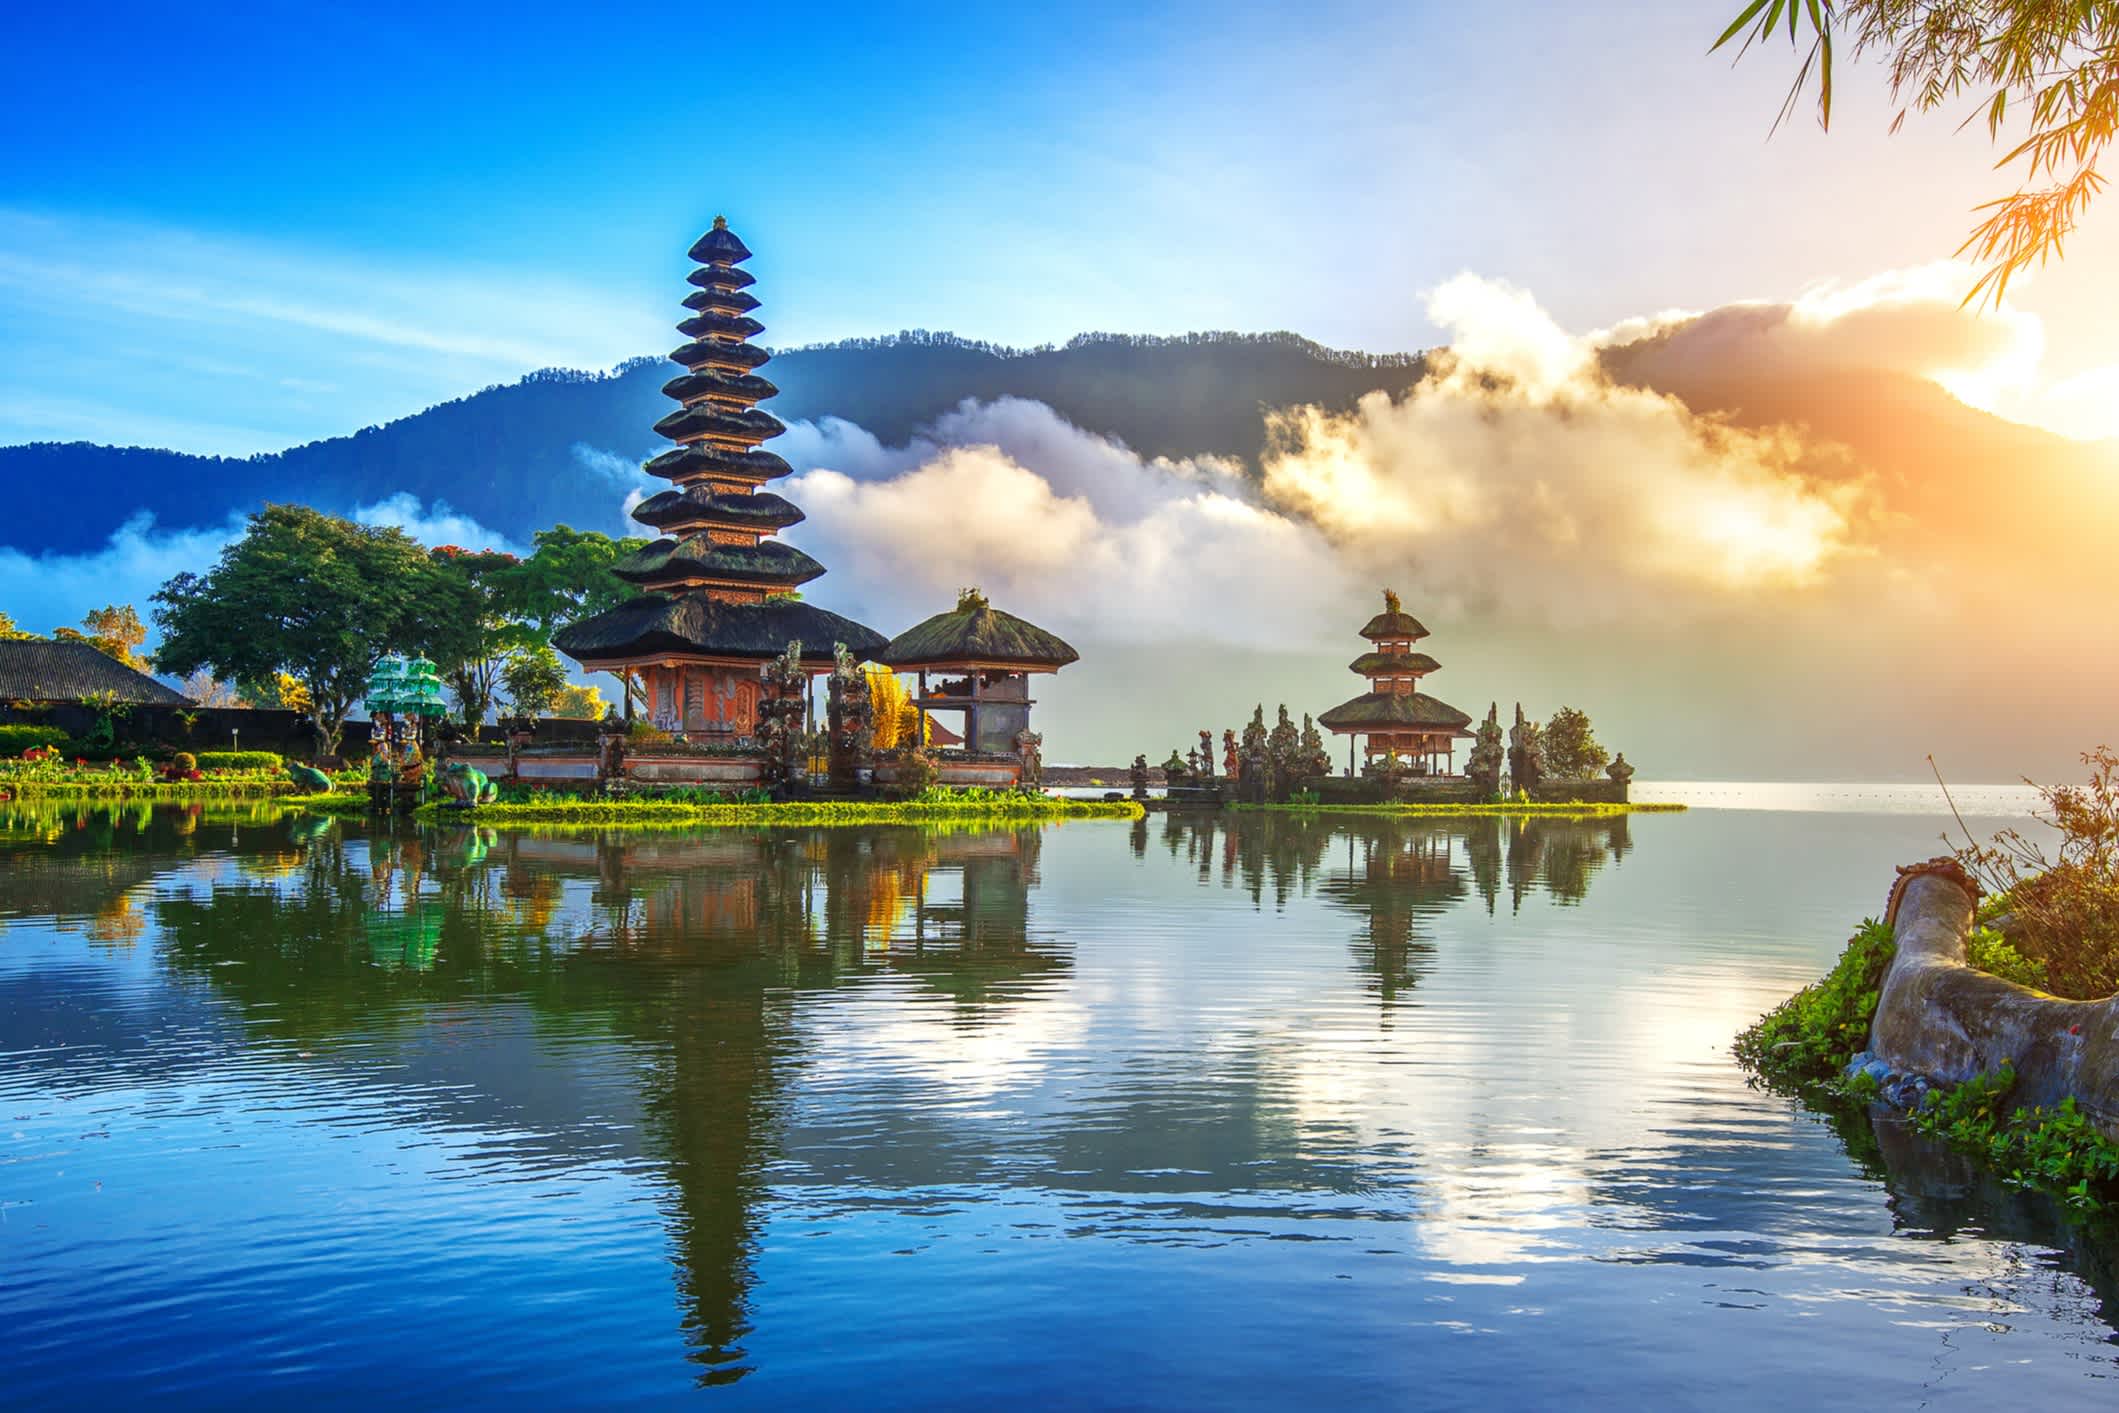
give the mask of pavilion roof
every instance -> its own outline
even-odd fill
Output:
[[[1417,619],[1401,610],[1390,610],[1374,616],[1360,631],[1360,636],[1373,641],[1389,639],[1420,639],[1429,636],[1429,632]]]
[[[749,259],[752,253],[728,226],[725,218],[717,215],[711,229],[692,246],[689,252],[690,258],[702,264],[717,262],[733,264]]]
[[[767,588],[792,587],[824,575],[825,567],[801,550],[773,538],[753,544],[729,544],[716,541],[701,533],[680,538],[662,537],[614,565],[611,572],[631,582],[647,584],[693,576],[755,584]]]
[[[790,641],[801,641],[804,662],[830,664],[835,644],[843,644],[858,658],[874,658],[886,641],[876,630],[811,604],[790,598],[770,599],[760,604],[731,604],[697,593],[667,595],[650,592],[562,629],[552,640],[559,650],[582,662],[634,658],[665,652],[764,660],[781,655]]]
[[[1388,653],[1371,651],[1356,658],[1350,665],[1350,671],[1369,677],[1431,673],[1440,669],[1440,663],[1430,656],[1421,652]]]
[[[75,702],[97,693],[110,692],[120,701],[137,704],[190,705],[190,699],[155,679],[120,662],[84,641],[0,640],[0,699],[39,702]]]
[[[1402,730],[1418,730],[1460,732],[1473,720],[1469,715],[1446,703],[1423,693],[1371,692],[1345,702],[1320,714],[1317,719],[1319,725],[1341,733]]]
[[[966,590],[953,610],[933,616],[892,639],[876,659],[891,667],[942,667],[980,665],[1013,666],[1028,669],[1054,669],[1078,661],[1078,651],[1057,636],[1022,619],[993,608],[978,590]]]
[[[633,510],[633,518],[640,523],[659,528],[686,521],[702,521],[768,532],[785,529],[804,520],[804,512],[782,497],[766,492],[739,494],[712,491],[700,484],[685,488],[665,490],[640,502]]]

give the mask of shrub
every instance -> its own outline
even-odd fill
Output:
[[[2044,960],[2023,955],[2001,934],[1989,928],[1981,927],[1973,930],[1967,938],[1966,961],[1975,968],[2020,985],[2043,991],[2049,989],[2049,970]]]
[[[204,772],[221,771],[258,770],[278,771],[284,768],[284,759],[279,753],[259,750],[233,750],[229,751],[201,751],[196,754],[197,768]]]
[[[57,749],[63,754],[72,754],[71,745],[66,732],[55,726],[29,723],[0,724],[0,756],[19,756],[27,750],[47,746]]]
[[[2092,772],[2086,785],[2038,787],[2046,809],[2040,821],[2059,833],[2055,855],[2017,829],[2004,830],[1985,846],[1969,841],[1956,851],[1958,859],[1992,892],[2007,895],[2010,946],[2024,958],[2044,964],[2053,993],[2075,999],[2097,999],[2119,991],[2119,756],[2104,746],[2081,756]]]
[[[1868,918],[1857,929],[1831,971],[1765,1015],[1738,1036],[1733,1049],[1738,1060],[1773,1085],[1800,1087],[1835,1079],[1866,1044],[1883,977],[1896,951],[1892,930],[1883,923]]]
[[[1914,1117],[1915,1128],[1978,1154],[2002,1172],[2010,1185],[2055,1191],[2075,1213],[2095,1213],[2109,1206],[2119,1185],[2119,1146],[2103,1136],[2070,1096],[2057,1107],[2013,1107],[2008,1103],[2018,1077],[2006,1063],[1997,1073],[1973,1078],[1946,1091],[1935,1091]]]
[[[899,790],[916,797],[934,788],[939,772],[933,757],[921,749],[907,749],[898,757],[896,783]]]

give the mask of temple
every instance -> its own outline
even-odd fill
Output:
[[[1419,621],[1403,611],[1397,594],[1385,589],[1385,609],[1359,631],[1373,646],[1349,665],[1352,671],[1368,680],[1372,690],[1319,714],[1318,723],[1335,734],[1349,736],[1350,760],[1354,735],[1366,737],[1366,762],[1372,766],[1378,757],[1394,758],[1420,774],[1454,774],[1454,748],[1457,738],[1469,737],[1470,715],[1418,690],[1420,679],[1441,667],[1435,659],[1412,648],[1429,633]]]
[[[662,388],[680,406],[654,425],[675,446],[646,463],[645,471],[673,485],[637,505],[632,516],[660,536],[613,570],[645,591],[640,597],[562,629],[552,641],[586,670],[617,673],[626,683],[626,714],[641,700],[652,724],[703,741],[749,739],[759,729],[760,665],[800,643],[801,665],[810,676],[831,671],[837,644],[859,658],[873,656],[886,640],[866,626],[802,601],[794,591],[826,572],[815,559],[774,536],[805,518],[797,507],[760,487],[792,470],[786,461],[761,446],[786,428],[757,404],[778,392],[758,371],[771,355],[749,341],[765,327],[750,315],[760,303],[748,290],[755,277],[738,268],[752,253],[720,217],[688,253],[699,265],[688,278],[696,290],[682,302],[691,314],[676,326],[689,340],[669,356],[685,370]]]
[[[917,673],[919,687],[912,702],[923,714],[939,711],[963,714],[963,741],[970,753],[1024,755],[1023,735],[1029,730],[1029,675],[1054,672],[1078,659],[1076,650],[1055,635],[1013,615],[994,609],[978,589],[965,589],[954,610],[933,616],[892,639],[876,659],[896,671]],[[930,688],[930,673],[944,674],[944,680]]]

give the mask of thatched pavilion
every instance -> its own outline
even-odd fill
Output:
[[[1016,736],[1029,728],[1029,679],[1032,674],[1053,672],[1079,659],[1077,651],[1055,635],[1013,615],[993,608],[977,588],[963,590],[955,609],[931,617],[890,641],[875,658],[892,669],[918,673],[918,688],[912,702],[922,714],[938,711],[962,712],[966,749],[978,753],[1007,754],[1017,751]],[[929,673],[958,674],[931,687]]]
[[[1350,670],[1369,680],[1371,691],[1319,714],[1318,723],[1338,735],[1352,736],[1366,737],[1366,758],[1371,765],[1379,757],[1394,756],[1426,774],[1454,774],[1454,741],[1469,736],[1470,715],[1417,689],[1421,678],[1441,667],[1436,660],[1412,646],[1429,634],[1417,619],[1404,612],[1396,592],[1384,590],[1385,610],[1368,621],[1359,634],[1373,646],[1350,664]]]

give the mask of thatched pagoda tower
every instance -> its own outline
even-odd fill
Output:
[[[753,254],[720,217],[690,250],[694,291],[683,302],[691,314],[676,326],[689,340],[669,356],[686,370],[663,386],[679,407],[654,425],[675,446],[646,463],[645,471],[673,485],[636,506],[634,518],[660,535],[614,571],[647,591],[632,601],[569,626],[555,636],[554,645],[587,668],[643,681],[649,719],[667,728],[714,737],[748,737],[757,729],[761,665],[800,641],[803,665],[818,674],[832,669],[834,644],[844,644],[857,658],[873,655],[885,638],[864,625],[799,600],[792,592],[826,572],[820,562],[774,536],[805,518],[794,505],[760,487],[792,470],[785,460],[761,447],[785,426],[756,405],[778,392],[758,371],[771,355],[749,341],[765,327],[750,315],[760,303],[748,290],[755,278],[737,267]]]
[[[1054,672],[1078,659],[1079,653],[1056,635],[992,606],[976,588],[962,591],[955,609],[929,618],[890,641],[875,657],[890,668],[918,673],[919,685],[912,702],[921,712],[944,711],[963,712],[965,744],[971,751],[998,754],[1018,751],[1017,736],[1029,728],[1029,675]],[[930,691],[929,672],[960,675],[946,678]]]
[[[1441,667],[1435,659],[1412,648],[1429,633],[1419,621],[1403,611],[1398,594],[1385,589],[1385,610],[1366,623],[1360,633],[1372,647],[1350,664],[1350,670],[1369,680],[1371,691],[1319,714],[1318,723],[1338,735],[1365,736],[1367,761],[1392,754],[1429,774],[1454,773],[1453,755],[1455,739],[1469,736],[1470,715],[1417,689],[1421,678]]]

